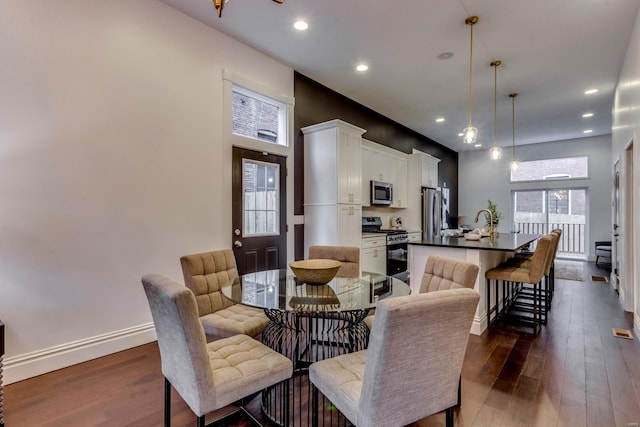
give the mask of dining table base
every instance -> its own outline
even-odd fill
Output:
[[[269,321],[262,334],[262,342],[269,347],[290,358],[294,365],[294,373],[287,386],[280,384],[267,388],[262,395],[262,411],[273,422],[279,425],[308,426],[311,422],[311,385],[308,378],[308,367],[314,362],[365,349],[368,345],[369,329],[363,321],[370,309],[330,312],[285,311],[273,309],[264,309]],[[349,421],[325,399],[319,399],[323,409],[320,413],[325,419],[322,425],[346,425]],[[284,417],[284,395],[287,391],[289,395],[289,417]]]

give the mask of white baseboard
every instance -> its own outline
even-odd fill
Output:
[[[477,315],[475,316],[471,326],[470,333],[474,335],[482,335],[482,334],[487,327],[487,317],[485,312],[481,317]]]
[[[4,359],[4,376],[3,381],[5,385],[43,374],[124,350],[148,343],[156,340],[154,325],[150,322],[145,324],[52,347],[21,355],[11,357]]]

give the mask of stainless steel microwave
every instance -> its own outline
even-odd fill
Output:
[[[376,181],[372,180],[370,185],[371,191],[371,199],[370,201],[371,205],[375,205],[390,206],[393,202],[393,184],[384,182]]]

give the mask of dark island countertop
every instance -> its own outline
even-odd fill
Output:
[[[471,249],[515,252],[541,237],[543,235],[537,234],[501,233],[492,241],[487,237],[483,237],[479,240],[466,240],[463,236],[457,237],[447,236],[435,238],[428,240],[417,241],[409,242],[409,245],[430,246]]]

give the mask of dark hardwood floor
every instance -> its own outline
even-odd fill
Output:
[[[591,275],[609,276],[606,272],[591,263],[585,263],[586,281],[557,280],[555,294],[547,326],[534,339],[528,336],[489,330],[481,336],[470,336],[462,376],[462,407],[455,413],[455,425],[464,426],[637,426],[640,421],[640,352],[637,341],[612,336],[612,328],[632,329],[632,316],[621,309],[616,293],[608,283],[591,281]],[[152,343],[4,387],[6,427],[55,426],[161,426],[163,422],[163,385],[157,345]],[[173,392],[172,426],[195,426],[195,417],[177,394]],[[415,423],[414,427],[444,425],[444,414],[437,414]],[[250,402],[251,411],[261,419],[258,396]],[[248,420],[239,418],[226,425],[249,426]]]

